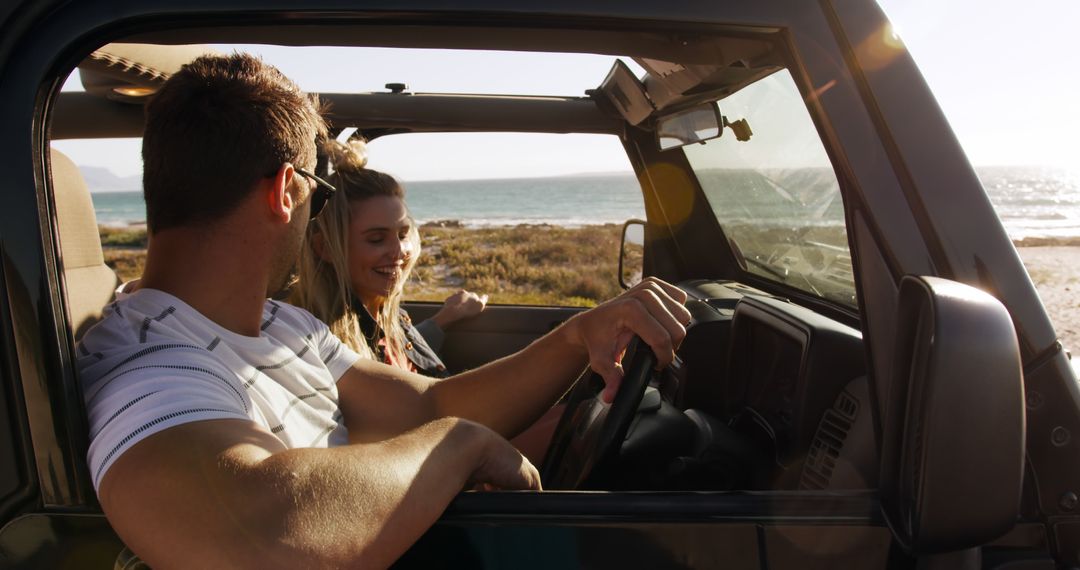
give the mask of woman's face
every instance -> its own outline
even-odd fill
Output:
[[[348,263],[352,290],[369,310],[376,310],[395,288],[400,286],[406,261],[414,253],[408,240],[411,223],[404,203],[400,198],[389,196],[380,196],[350,203],[350,222],[348,230]]]

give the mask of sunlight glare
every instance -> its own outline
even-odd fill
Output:
[[[890,23],[886,23],[879,31],[870,35],[856,49],[864,66],[871,70],[878,70],[887,66],[900,54],[906,51],[906,47]]]
[[[882,32],[883,42],[888,46],[895,49],[904,49],[904,44],[899,33],[893,24],[889,23],[884,28]]]

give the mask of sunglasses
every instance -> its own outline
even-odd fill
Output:
[[[294,167],[294,171],[299,174],[314,181],[317,186],[311,198],[310,215],[311,220],[316,219],[327,203],[337,190],[335,187],[323,179],[306,170]]]

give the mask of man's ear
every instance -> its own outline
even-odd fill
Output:
[[[271,178],[263,179],[259,190],[266,198],[271,215],[284,223],[289,223],[294,215],[299,204],[298,198],[293,191],[294,186],[293,179],[297,175],[292,164],[285,162]]]

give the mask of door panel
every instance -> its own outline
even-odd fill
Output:
[[[573,307],[519,306],[488,306],[479,316],[456,323],[446,331],[446,339],[440,352],[441,358],[452,373],[475,368],[491,361],[518,351],[584,309]],[[404,303],[414,323],[418,323],[435,314],[441,305],[436,303]]]
[[[884,569],[887,565],[891,536],[881,517],[876,496],[868,492],[832,493],[724,492],[680,493],[645,492],[627,493],[557,491],[541,493],[518,492],[464,493],[453,502],[442,517],[398,563],[396,568],[480,568],[484,569],[581,568],[597,569],[660,568],[792,569],[819,568]]]
[[[761,538],[769,569],[786,570],[806,570],[844,568],[885,568],[893,537],[886,526],[831,526],[791,524],[764,527]]]
[[[679,524],[631,524],[582,521],[565,525],[536,523],[515,525],[500,524],[450,523],[436,525],[408,552],[397,562],[394,568],[456,568],[534,570],[549,569],[668,569],[713,568],[757,570],[763,567],[760,559],[755,525],[749,523]]]
[[[103,515],[66,514],[56,513],[36,513],[22,516],[7,523],[0,531],[0,568],[27,569],[53,568],[58,569],[107,569],[112,567],[124,545],[115,534]]]

